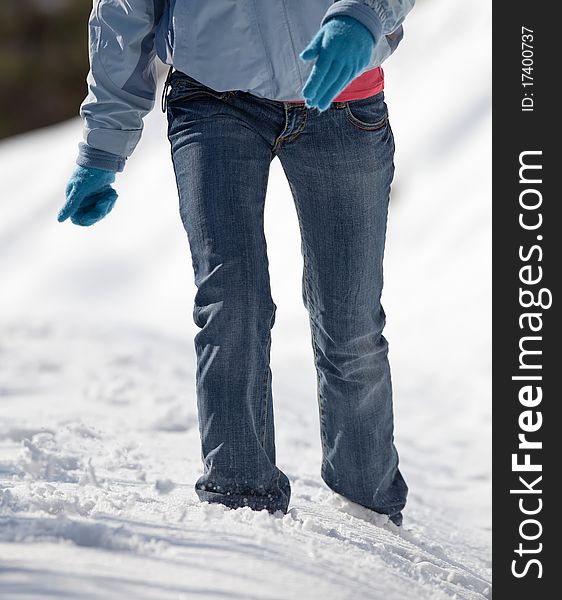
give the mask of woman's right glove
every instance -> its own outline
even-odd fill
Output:
[[[118,196],[115,190],[110,186],[115,180],[116,172],[90,167],[78,166],[69,180],[66,190],[66,202],[58,215],[58,221],[62,222],[69,218],[75,225],[89,226],[104,218],[112,209]]]

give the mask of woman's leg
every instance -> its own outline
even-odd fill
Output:
[[[272,155],[269,145],[258,132],[258,123],[243,120],[253,118],[236,107],[228,92],[213,94],[187,83],[182,97],[182,84],[172,90],[168,105],[169,135],[180,200],[180,213],[189,241],[197,291],[192,315],[200,330],[195,337],[197,360],[196,384],[204,473],[195,484],[199,499],[235,507],[286,511],[290,495],[289,479],[276,467],[269,353],[276,308],[271,296],[263,221],[265,195]]]
[[[367,99],[333,104],[323,114],[310,110],[304,127],[298,136],[280,145],[278,153],[292,190],[300,223],[304,263],[303,295],[310,317],[317,372],[323,451],[322,477],[332,489],[353,501],[390,516],[394,522],[401,523],[401,511],[406,502],[407,487],[398,468],[398,457],[393,441],[393,420],[391,376],[387,354],[388,344],[382,333],[385,322],[385,314],[380,302],[383,280],[383,258],[390,188],[394,172],[394,141],[386,113],[383,93]]]

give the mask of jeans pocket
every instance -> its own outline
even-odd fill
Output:
[[[382,91],[372,96],[361,99],[345,101],[345,113],[346,117],[350,123],[359,129],[369,131],[375,131],[381,129],[387,125],[389,121],[388,109],[384,99],[384,92]]]
[[[170,76],[164,91],[165,97],[165,105],[167,106],[181,101],[185,101],[201,97],[213,97],[217,99],[222,99],[233,92],[221,92],[209,87],[189,76],[178,71],[174,71]]]

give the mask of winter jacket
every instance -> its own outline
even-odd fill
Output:
[[[396,48],[403,37],[402,22],[416,0],[257,0],[95,0],[89,22],[90,71],[87,78],[88,94],[79,111],[84,122],[85,156],[80,164],[90,165],[96,149],[115,155],[121,171],[126,157],[131,155],[141,136],[144,116],[154,107],[156,90],[155,57],[218,91],[243,90],[261,97],[278,100],[303,99],[302,91],[314,62],[303,62],[298,56],[326,20],[337,15],[348,15],[361,21],[373,34],[375,43],[370,62],[364,71],[380,65]]]

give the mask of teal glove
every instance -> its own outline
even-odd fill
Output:
[[[335,16],[326,22],[299,56],[303,61],[317,59],[303,90],[306,106],[311,107],[315,106],[321,111],[327,109],[333,100],[369,63],[375,41],[369,29],[357,20],[348,16]]]
[[[57,221],[62,222],[69,218],[75,225],[90,226],[105,217],[112,209],[118,196],[115,190],[110,186],[115,180],[116,172],[95,168],[78,166],[68,183],[66,190],[66,203],[59,213]]]

